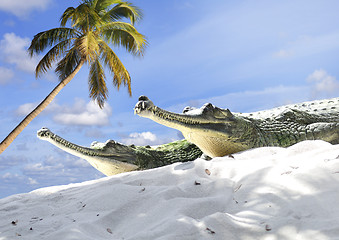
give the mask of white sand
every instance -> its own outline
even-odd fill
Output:
[[[260,148],[233,155],[234,157],[216,158],[210,161],[199,159],[193,162],[172,165],[152,170],[122,174],[84,183],[44,188],[25,194],[14,195],[0,200],[0,240],[15,239],[47,239],[51,240],[70,239],[75,240],[126,239],[195,239],[270,239],[274,240],[289,239],[293,240],[302,239],[308,240],[339,239],[339,145],[334,145],[321,141],[306,141],[288,148]]]

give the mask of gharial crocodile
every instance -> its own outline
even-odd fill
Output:
[[[38,137],[49,142],[70,153],[86,160],[105,175],[112,175],[133,170],[155,168],[177,162],[192,161],[203,153],[210,157],[219,157],[256,147],[271,146],[287,147],[303,140],[314,140],[318,139],[327,141],[333,144],[339,144],[339,98],[308,102],[280,107],[269,110],[250,113],[233,113],[228,109],[221,109],[209,103],[198,109],[187,107],[183,110],[183,114],[171,113],[156,106],[145,96],[141,96],[134,109],[135,113],[142,117],[149,118],[161,124],[181,131],[186,139],[156,147],[128,146],[110,140],[105,143],[93,142],[90,148],[79,146],[69,142],[44,128],[38,131]]]

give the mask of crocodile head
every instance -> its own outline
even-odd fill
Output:
[[[138,166],[134,164],[136,157],[134,149],[128,146],[119,143],[112,140],[109,140],[104,143],[98,143],[96,142],[92,143],[91,148],[84,147],[72,143],[51,132],[48,128],[41,128],[37,133],[37,137],[42,140],[48,141],[59,148],[69,153],[86,160],[94,167],[101,172],[108,176],[113,175],[124,172],[135,170],[139,168]]]
[[[148,118],[163,125],[176,129],[182,132],[185,138],[189,141],[195,144],[206,154],[211,157],[224,156],[231,153],[241,151],[249,148],[249,143],[250,139],[243,137],[244,135],[249,136],[248,131],[254,131],[250,123],[243,119],[238,118],[227,109],[223,109],[216,107],[210,103],[205,104],[201,108],[197,109],[186,107],[181,114],[174,113],[166,111],[154,105],[152,101],[145,96],[141,96],[134,109],[135,114],[137,114],[142,117]]]

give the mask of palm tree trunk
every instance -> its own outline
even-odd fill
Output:
[[[12,131],[0,144],[0,154],[6,149],[23,130],[39,113],[45,109],[48,105],[55,97],[61,90],[64,87],[71,81],[81,68],[85,61],[83,58],[71,74],[59,83],[43,101],[30,113],[15,127]]]

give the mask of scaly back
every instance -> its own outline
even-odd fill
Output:
[[[306,102],[297,104],[292,104],[279,107],[267,110],[254,112],[250,113],[243,113],[237,114],[240,116],[261,120],[270,119],[278,119],[288,111],[295,110],[300,112],[304,112],[318,118],[322,121],[329,122],[339,122],[339,98],[334,98],[330,99],[320,100]]]

